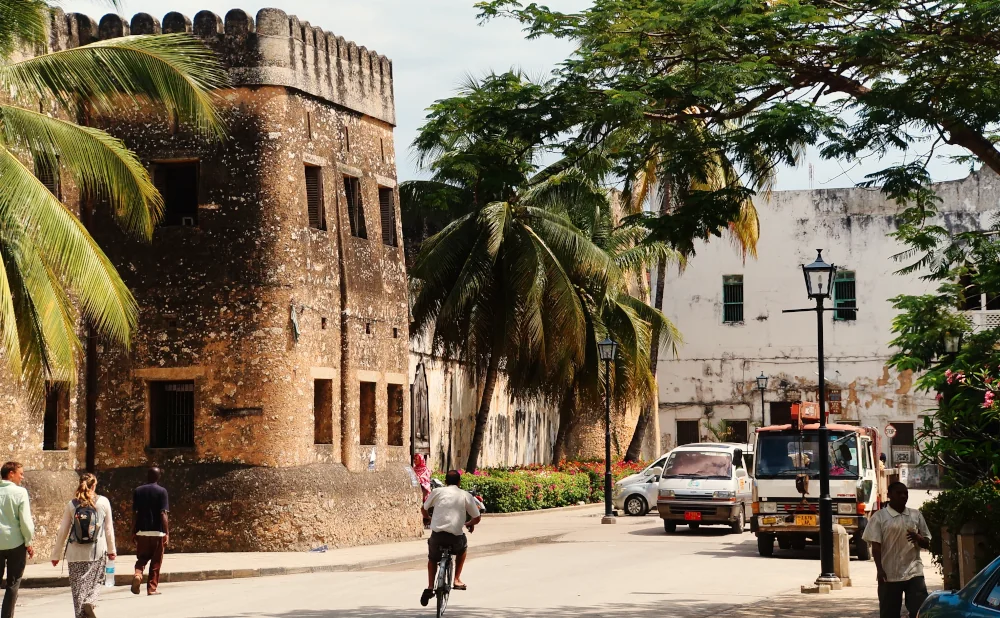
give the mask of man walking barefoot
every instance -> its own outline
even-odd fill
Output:
[[[26,565],[27,558],[35,556],[32,545],[34,528],[27,491],[20,486],[24,478],[23,467],[19,462],[6,462],[0,469],[0,576],[6,570],[6,588],[0,613],[1,618],[13,618],[20,584]]]
[[[459,487],[461,477],[458,471],[452,470],[446,473],[446,486],[434,489],[428,497],[422,508],[423,516],[432,518],[430,526],[432,533],[428,543],[429,547],[428,564],[428,587],[423,591],[420,601],[424,607],[434,595],[434,583],[438,564],[444,548],[448,547],[456,560],[454,586],[455,590],[465,590],[466,586],[460,577],[467,557],[467,539],[462,527],[467,525],[470,532],[482,520],[474,496]],[[466,515],[471,518],[466,525]],[[428,513],[433,507],[433,515]]]
[[[132,594],[139,594],[145,567],[149,562],[150,572],[147,584],[147,595],[160,594],[157,590],[161,566],[165,549],[169,542],[169,499],[167,490],[158,484],[163,472],[158,467],[151,467],[147,474],[147,483],[135,489],[133,500],[134,523],[133,527],[137,558],[131,589]]]
[[[889,505],[876,512],[864,532],[863,539],[871,544],[877,572],[880,618],[899,618],[905,593],[905,605],[911,618],[915,618],[918,610],[928,595],[924,578],[920,550],[929,548],[931,534],[922,514],[916,509],[906,508],[908,489],[903,483],[895,482],[888,487]]]

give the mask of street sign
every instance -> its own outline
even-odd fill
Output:
[[[886,437],[890,439],[894,438],[897,432],[896,428],[893,425],[889,424],[884,428],[884,433]]]

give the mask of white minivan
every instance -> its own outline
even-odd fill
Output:
[[[667,533],[674,533],[678,524],[686,524],[694,531],[702,525],[720,524],[730,526],[735,533],[743,533],[752,499],[752,483],[745,465],[745,453],[746,445],[725,443],[700,443],[680,446],[672,450],[664,463],[658,486],[657,508]]]

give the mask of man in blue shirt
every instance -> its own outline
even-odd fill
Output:
[[[20,584],[28,558],[35,554],[31,544],[34,533],[34,528],[27,491],[20,486],[24,478],[23,467],[19,462],[6,462],[0,469],[0,576],[6,570],[6,589],[0,613],[0,618],[13,618]]]
[[[149,562],[150,572],[147,587],[147,595],[160,594],[157,590],[160,571],[165,549],[169,542],[169,500],[167,490],[158,483],[163,472],[155,466],[148,471],[146,484],[140,486],[134,490],[133,507],[134,516],[133,539],[136,544],[137,560],[131,590],[132,594],[139,594],[145,566]]]

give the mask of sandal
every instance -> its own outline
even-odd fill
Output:
[[[459,590],[463,591],[467,590],[467,585],[463,584],[459,585],[454,585],[453,588],[455,590]]]

